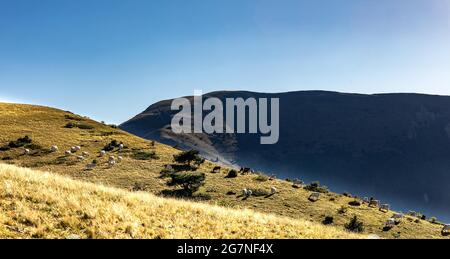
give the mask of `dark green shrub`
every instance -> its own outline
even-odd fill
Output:
[[[270,192],[264,189],[252,189],[252,195],[256,197],[267,196],[271,195],[270,194]]]
[[[364,231],[364,225],[362,221],[358,220],[357,216],[354,216],[350,221],[349,223],[345,224],[345,228],[350,231],[353,232],[360,233]]]
[[[202,164],[205,160],[205,159],[200,157],[199,155],[199,151],[195,150],[188,150],[190,151],[186,151],[179,153],[181,154],[174,155],[174,160],[178,163],[190,165],[193,163],[198,166],[198,165]]]
[[[329,225],[333,223],[334,222],[334,218],[331,216],[326,216],[322,222],[324,225]]]
[[[91,129],[94,129],[94,126],[87,124],[81,123],[76,126],[80,129],[88,130]]]
[[[120,143],[116,140],[112,140],[111,142],[104,146],[103,150],[108,151],[106,152],[112,151],[116,148],[117,148],[121,145],[119,144],[123,144],[121,141]]]
[[[146,160],[157,159],[159,158],[154,151],[149,152],[143,151],[137,151],[133,153],[132,157],[137,160]]]
[[[24,137],[20,138],[19,138],[15,141],[13,141],[9,142],[8,146],[11,148],[17,148],[22,147],[28,144],[32,143],[32,139],[27,136]]]
[[[205,174],[200,172],[177,172],[179,173],[175,173],[170,176],[171,180],[168,183],[169,186],[181,186],[183,189],[184,193],[188,196],[192,196],[192,194],[198,190],[204,183],[205,179]]]
[[[76,124],[72,122],[68,122],[64,127],[67,128],[74,128],[78,126]]]
[[[328,193],[328,187],[326,186],[322,186],[321,187],[320,182],[316,181],[311,183],[310,184],[305,186],[304,189],[309,191],[323,193]]]
[[[361,202],[357,200],[352,200],[354,201],[350,201],[348,204],[352,206],[360,206],[361,204]]]
[[[232,169],[228,172],[228,173],[226,177],[227,178],[236,178],[238,176],[238,172],[236,170]]]

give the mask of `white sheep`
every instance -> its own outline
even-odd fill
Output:
[[[81,161],[85,160],[85,157],[81,156],[77,156],[77,159]]]
[[[392,217],[392,218],[397,220],[398,219],[402,219],[403,218],[403,214],[397,213],[395,213]]]
[[[122,144],[119,145],[119,150],[122,150],[124,147],[124,145]]]
[[[81,150],[81,146],[76,146],[74,147],[76,151],[80,151]]]
[[[389,211],[390,207],[390,205],[388,204],[383,204],[381,205],[380,206],[380,211]]]
[[[26,155],[30,154],[30,150],[29,149],[25,149],[24,151]]]
[[[89,157],[89,153],[85,151],[83,151],[82,154],[83,156],[88,157]]]
[[[122,162],[123,158],[122,156],[118,156],[118,162]]]
[[[108,162],[109,161],[110,162],[111,161],[115,161],[115,157],[113,156],[109,156]]]
[[[253,194],[252,190],[248,190],[247,193],[247,197],[253,196],[251,195]]]
[[[275,194],[277,192],[277,188],[274,186],[272,186],[271,189],[271,194]]]
[[[106,155],[106,151],[105,150],[101,150],[100,153],[101,158],[102,157]]]
[[[242,191],[242,195],[245,196],[247,196],[248,190],[247,189],[243,189]]]
[[[51,152],[57,152],[58,150],[58,146],[54,145],[52,145],[51,148]]]
[[[70,155],[73,153],[69,150],[66,150],[65,153],[65,155]]]
[[[70,149],[70,150],[72,153],[76,153],[77,151],[76,147],[74,146],[73,145]]]
[[[390,218],[386,221],[385,226],[385,227],[390,228],[394,226],[395,226],[396,222],[395,219],[391,218]]]
[[[109,167],[113,167],[116,163],[116,161],[114,160],[110,160],[112,161],[108,161],[108,163]]]
[[[442,233],[447,234],[450,232],[450,224],[447,224],[443,226]]]

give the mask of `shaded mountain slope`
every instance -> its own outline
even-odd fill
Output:
[[[298,177],[308,180],[318,179],[340,191],[348,191],[367,196],[373,196],[390,201],[399,209],[415,208],[426,213],[450,220],[450,188],[450,97],[413,94],[389,94],[371,95],[351,94],[317,91],[306,91],[275,94],[269,94],[246,92],[214,92],[206,95],[220,98],[253,97],[280,98],[280,138],[278,144],[262,146],[259,143],[259,134],[234,134],[230,135],[216,134],[190,134],[178,135],[171,133],[169,125],[174,112],[170,111],[170,100],[162,101],[150,106],[147,110],[121,125],[122,129],[145,138],[156,139],[164,143],[198,149],[211,159],[218,158],[225,163],[247,166],[286,177]]]

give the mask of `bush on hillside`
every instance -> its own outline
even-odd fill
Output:
[[[328,187],[326,186],[322,186],[321,187],[320,182],[316,181],[311,183],[310,184],[305,186],[304,189],[309,191],[323,193],[328,193]]]
[[[238,176],[238,172],[236,170],[232,169],[228,172],[228,173],[226,177],[227,178],[236,178]]]
[[[122,144],[123,144],[122,142],[118,142],[118,141],[114,139],[114,140],[111,141],[111,142],[104,146],[103,150],[107,151],[108,152],[114,150],[114,149],[119,147],[121,143]]]
[[[24,136],[24,137],[18,139],[14,141],[10,141],[8,145],[11,148],[17,148],[22,147],[28,144],[30,144],[32,143],[32,139],[28,136]]]
[[[180,172],[170,175],[171,180],[168,183],[169,186],[181,186],[186,196],[192,196],[192,194],[198,190],[204,183],[205,179],[205,174],[200,172]]]
[[[352,206],[360,206],[361,204],[361,202],[357,200],[352,200],[354,201],[350,201],[348,204]]]
[[[159,158],[154,151],[149,152],[143,151],[137,151],[133,153],[132,157],[136,160],[144,160],[159,159]]]
[[[188,150],[190,151],[185,151],[180,153],[176,155],[174,155],[174,160],[178,163],[190,165],[193,163],[197,166],[201,164],[205,161],[205,159],[200,157],[199,155],[199,151],[195,150]]]
[[[324,225],[329,225],[333,223],[334,222],[334,218],[331,216],[326,216],[322,222]]]
[[[354,216],[350,221],[349,223],[345,224],[345,228],[350,231],[353,232],[360,233],[364,231],[364,223],[357,218],[357,216]]]

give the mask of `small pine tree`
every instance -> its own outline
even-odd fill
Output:
[[[181,186],[187,195],[190,196],[195,192],[204,184],[205,178],[205,174],[200,172],[180,172],[169,175],[171,179],[168,183],[169,186]]]
[[[174,160],[178,163],[186,164],[190,166],[193,161],[196,166],[202,164],[205,160],[205,159],[200,157],[199,155],[199,151],[195,150],[188,150],[190,151],[185,151],[179,154],[175,155],[174,156]]]
[[[350,221],[349,223],[345,224],[345,228],[350,231],[360,233],[364,231],[364,226],[363,222],[358,220],[357,216],[354,216]]]

